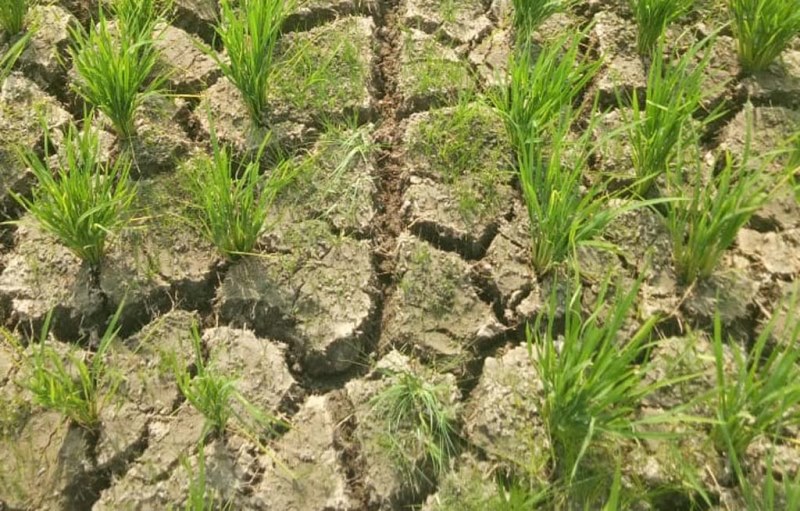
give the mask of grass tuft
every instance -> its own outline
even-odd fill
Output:
[[[241,0],[237,2],[222,0],[220,4],[220,22],[215,30],[226,51],[224,59],[211,49],[208,54],[216,60],[222,71],[240,91],[252,120],[258,125],[265,125],[275,51],[285,18],[295,4],[290,0]]]
[[[72,123],[68,128],[64,145],[64,160],[56,171],[52,170],[47,153],[43,160],[30,149],[20,149],[20,156],[25,165],[30,168],[37,182],[31,199],[15,194],[15,199],[28,211],[44,230],[52,234],[73,253],[95,270],[99,269],[111,236],[118,235],[128,222],[130,208],[136,193],[129,179],[130,163],[126,158],[119,158],[113,164],[103,163],[98,134],[92,127],[93,116],[88,113],[84,118],[82,132]]]
[[[800,5],[797,0],[729,0],[728,7],[732,20],[733,30],[738,42],[739,61],[745,73],[752,74],[765,70],[786,48],[789,44],[800,32]]]
[[[265,177],[260,174],[261,155],[269,140],[269,135],[264,141],[255,158],[246,164],[235,164],[229,150],[221,146],[212,129],[212,158],[202,157],[197,160],[197,167],[190,184],[199,216],[201,232],[226,258],[234,259],[252,252],[265,225],[268,213],[278,193],[290,183],[297,171],[289,160],[283,160]]]
[[[708,93],[704,86],[703,72],[710,58],[709,45],[710,40],[706,39],[689,49],[673,63],[666,60],[660,47],[654,52],[648,78],[644,108],[640,106],[640,99],[634,90],[631,102],[633,111],[631,117],[626,119],[631,144],[632,156],[638,183],[635,191],[641,196],[646,196],[657,179],[667,172],[678,156],[679,149],[694,142],[703,126],[717,119],[722,114],[718,110],[711,112],[702,120],[694,120],[693,116],[700,108]],[[618,97],[618,102],[623,103],[622,97]]]
[[[119,380],[109,369],[106,364],[105,356],[111,343],[116,337],[118,330],[117,326],[124,304],[120,304],[100,341],[96,352],[88,360],[71,352],[66,358],[47,343],[52,315],[52,311],[47,315],[38,344],[31,347],[31,353],[26,357],[31,373],[24,385],[32,394],[35,403],[48,409],[56,410],[81,427],[94,431],[100,427],[99,413],[103,405],[114,396]]]
[[[650,56],[668,26],[690,12],[693,6],[694,0],[631,0],[631,5],[638,28],[637,39],[637,50],[641,56]]]
[[[5,32],[7,37],[13,36],[19,34],[22,30],[24,26],[24,21],[30,5],[30,0],[0,0],[0,27]]]
[[[158,56],[153,39],[153,31],[157,20],[156,11],[148,13],[141,10],[130,12],[124,10],[119,22],[113,27],[101,12],[98,23],[87,30],[80,26],[69,28],[73,41],[69,50],[77,76],[71,87],[85,100],[96,107],[109,118],[119,136],[126,141],[135,134],[134,115],[147,98],[158,94],[165,80],[164,76],[156,73]]]
[[[449,386],[431,384],[413,373],[404,371],[390,374],[394,381],[371,400],[374,413],[388,421],[388,429],[385,439],[391,452],[395,457],[400,467],[416,480],[427,476],[414,468],[421,457],[436,478],[449,470],[449,462],[458,453],[458,437],[455,410],[449,403]]]

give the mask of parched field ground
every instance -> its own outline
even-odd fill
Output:
[[[84,0],[65,0],[32,8],[40,27],[0,91],[0,202],[3,218],[20,222],[0,227],[0,323],[24,343],[37,335],[49,311],[53,311],[52,344],[88,355],[124,297],[120,337],[112,346],[107,364],[123,381],[101,410],[101,429],[93,434],[34,404],[24,386],[25,366],[9,342],[0,346],[0,509],[102,510],[183,508],[202,461],[208,490],[230,509],[319,511],[410,509],[485,509],[499,490],[497,480],[523,474],[546,481],[552,459],[537,403],[541,387],[527,352],[524,326],[546,310],[553,280],[535,276],[530,264],[528,218],[512,165],[513,154],[501,121],[480,95],[503,80],[512,40],[507,3],[501,0],[310,0],[290,16],[282,40],[270,116],[274,142],[305,169],[278,199],[255,255],[226,263],[188,221],[186,177],[197,155],[209,152],[211,127],[239,155],[256,148],[265,134],[252,128],[238,92],[196,43],[214,41],[215,0],[175,0],[175,15],[158,40],[172,95],[150,101],[138,119],[135,144],[136,216],[112,247],[96,285],[80,262],[21,211],[8,192],[29,193],[34,181],[15,157],[14,146],[42,148],[41,116],[56,133],[81,116],[83,107],[69,88],[72,73],[66,60],[70,24],[85,23],[97,7]],[[743,229],[713,279],[688,288],[679,284],[672,264],[670,239],[658,214],[645,208],[623,215],[604,235],[618,251],[583,250],[578,254],[587,302],[609,274],[625,283],[643,276],[634,322],[661,315],[648,380],[698,373],[697,379],[658,390],[636,412],[647,416],[712,392],[716,379],[710,334],[716,309],[728,331],[746,346],[781,308],[800,272],[800,208],[788,184]],[[753,118],[752,149],[766,154],[800,126],[800,42],[764,75],[742,79],[731,34],[722,30],[707,71],[710,105],[725,104],[729,111],[702,136],[704,152],[744,150],[747,118]],[[708,423],[676,424],[686,434],[667,440],[619,445],[623,485],[642,491],[638,509],[745,509],[728,465],[710,441]],[[604,63],[584,97],[600,96],[603,132],[622,125],[615,91],[644,90],[647,69],[635,50],[636,30],[625,0],[586,0],[571,13],[550,17],[535,35],[541,40],[592,25],[583,49]],[[392,382],[391,372],[409,372],[437,387],[456,417],[459,453],[446,473],[435,478],[423,457],[402,470],[387,443],[388,420],[377,413],[373,398]],[[181,395],[166,360],[175,355],[187,368],[195,363],[189,333],[199,323],[207,362],[233,379],[247,401],[289,423],[267,435],[241,427],[207,438],[201,456],[198,445],[205,419]],[[758,441],[748,450],[748,468],[756,480],[765,472],[768,455],[787,479],[800,467],[800,425],[788,424],[785,442]],[[601,146],[589,177],[610,173],[624,184],[633,174],[624,137]],[[727,18],[723,7],[708,1],[670,31],[703,37]],[[110,159],[120,150],[110,130],[102,138]],[[714,417],[707,403],[699,402],[691,413]]]

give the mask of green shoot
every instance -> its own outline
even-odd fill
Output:
[[[0,57],[0,86],[11,72],[17,61],[26,48],[32,36],[32,32],[28,31],[14,42]]]
[[[525,43],[532,32],[536,30],[546,19],[555,14],[566,10],[573,2],[570,0],[512,0],[514,16],[513,22],[517,37],[517,41]]]
[[[434,385],[409,372],[399,372],[392,375],[394,381],[371,400],[374,412],[388,421],[388,429],[385,439],[402,469],[411,471],[413,476],[426,476],[410,468],[416,466],[416,461],[422,457],[434,476],[438,477],[449,469],[449,462],[458,452],[458,437],[455,411],[448,395],[449,387],[442,385]]]
[[[650,191],[655,181],[667,171],[678,156],[678,149],[696,138],[696,130],[692,130],[693,115],[701,106],[708,93],[704,87],[703,73],[710,57],[707,39],[685,52],[675,63],[666,62],[660,47],[654,51],[648,78],[645,107],[641,109],[638,95],[634,90],[631,102],[633,111],[632,118],[627,119],[634,167],[637,175],[637,193],[643,197]],[[699,123],[703,124],[711,122],[720,116],[716,110]],[[698,63],[697,56],[704,48],[705,53]]]
[[[29,8],[29,0],[0,0],[0,26],[7,36],[12,36],[16,35],[22,31],[26,15]]]
[[[198,442],[198,459],[196,473],[192,468],[188,460],[184,458],[182,464],[190,476],[189,491],[188,497],[183,507],[184,511],[226,511],[232,509],[233,502],[223,502],[208,488],[206,471],[205,448],[203,442]]]
[[[235,386],[235,381],[220,374],[208,368],[204,359],[201,337],[196,325],[192,325],[192,340],[195,358],[196,374],[193,378],[185,368],[175,365],[175,373],[178,387],[189,403],[197,409],[206,419],[203,436],[210,431],[220,435],[226,430],[229,420],[233,414],[232,401],[237,393]]]
[[[73,123],[68,127],[64,147],[64,160],[57,170],[51,169],[48,154],[42,159],[29,149],[20,149],[20,158],[30,168],[38,183],[33,191],[32,200],[20,195],[13,196],[45,230],[53,235],[80,259],[86,262],[93,270],[98,270],[107,248],[109,238],[119,233],[127,223],[131,204],[135,196],[135,191],[129,179],[130,163],[124,158],[117,159],[113,164],[103,163],[98,135],[92,128],[93,115],[87,114],[84,119],[82,133]]]
[[[719,452],[728,452],[731,460],[742,460],[748,447],[756,438],[780,436],[782,426],[786,424],[796,424],[800,422],[800,367],[798,361],[800,354],[797,344],[800,337],[800,323],[793,317],[786,318],[788,327],[781,330],[782,339],[777,345],[768,347],[768,342],[775,332],[775,316],[765,325],[749,352],[745,354],[732,340],[728,344],[733,354],[733,375],[727,374],[723,346],[722,322],[718,314],[714,322],[714,346],[716,362],[717,392],[717,423],[711,433]],[[787,310],[794,311],[797,304],[796,293],[791,300]]]
[[[637,41],[637,50],[641,56],[650,56],[668,26],[689,12],[692,8],[694,0],[631,0],[631,5],[638,28]]]
[[[157,52],[153,44],[152,34],[157,18],[138,18],[131,14],[127,14],[131,19],[112,28],[102,13],[98,23],[88,31],[79,25],[70,29],[73,42],[69,50],[77,76],[73,86],[76,93],[89,103],[95,106],[110,119],[118,135],[125,141],[134,135],[134,123],[135,113],[148,97],[158,94],[164,82],[164,77],[155,72],[158,59]]]
[[[786,49],[789,44],[800,32],[800,4],[795,0],[730,0],[728,5],[733,24],[733,30],[738,42],[739,61],[745,74],[752,74],[765,70]]]
[[[534,49],[529,43],[517,49],[511,58],[509,85],[490,95],[490,101],[503,118],[511,142],[518,156],[518,164],[522,166],[539,151],[545,128],[559,118],[562,111],[570,106],[599,70],[601,61],[592,62],[587,57],[579,58],[582,33],[564,35],[546,44],[534,59]]]
[[[747,156],[743,163],[735,164],[730,154],[726,154],[723,168],[708,182],[704,182],[699,163],[692,170],[694,175],[692,182],[684,183],[681,173],[675,172],[669,180],[674,193],[679,199],[671,203],[667,212],[667,225],[673,245],[673,260],[679,277],[684,284],[691,284],[699,279],[705,279],[711,276],[725,252],[734,242],[740,229],[746,225],[755,212],[769,199],[771,191],[776,188],[775,179],[767,176],[762,170],[747,170]],[[689,196],[685,199],[681,196],[685,193]]]
[[[105,355],[111,343],[116,337],[118,331],[117,324],[124,305],[121,303],[101,339],[97,349],[88,362],[84,357],[69,354],[65,361],[61,354],[48,345],[47,340],[52,314],[52,310],[46,317],[38,344],[31,347],[32,353],[27,357],[31,370],[30,378],[25,384],[32,394],[35,403],[46,408],[58,411],[78,425],[91,430],[96,430],[100,424],[99,414],[102,407],[114,394],[119,383],[118,378],[113,376],[106,365]]]
[[[166,18],[171,6],[171,1],[167,0],[111,0],[110,11],[116,16],[119,26],[124,30],[127,37],[134,41],[146,41],[152,37],[156,21]]]
[[[221,0],[220,25],[215,29],[226,51],[226,58],[221,57],[212,51],[208,52],[217,62],[224,74],[240,91],[252,120],[258,125],[265,125],[270,87],[272,76],[271,72],[277,44],[284,19],[291,10],[293,4],[286,0],[242,0],[236,3],[229,0]]]
[[[187,369],[178,363],[176,357],[171,357],[169,361],[172,366],[179,390],[189,403],[206,418],[203,434],[204,439],[208,433],[221,435],[228,429],[233,418],[246,433],[253,429],[270,431],[277,426],[286,426],[284,422],[259,409],[248,401],[236,388],[234,379],[221,374],[204,360],[202,339],[197,326],[193,324],[191,334],[195,360],[194,366],[196,373],[193,377]]]
[[[191,187],[195,202],[200,214],[201,233],[227,258],[234,259],[252,252],[265,225],[268,213],[277,195],[294,177],[293,165],[287,160],[282,161],[265,177],[259,174],[261,155],[269,140],[269,136],[264,140],[256,157],[245,165],[235,165],[228,149],[221,147],[212,129],[212,158],[202,157],[198,159],[196,173],[192,176]]]
[[[557,293],[551,293],[549,313],[545,325],[541,316],[527,333],[528,343],[533,363],[544,385],[541,412],[551,440],[556,471],[569,485],[575,480],[582,458],[591,451],[591,446],[601,440],[634,435],[634,430],[631,418],[642,398],[653,389],[642,382],[647,370],[641,361],[649,346],[650,335],[658,319],[652,316],[628,339],[620,339],[620,331],[634,310],[636,298],[641,282],[636,282],[628,292],[618,291],[614,300],[609,303],[606,299],[609,286],[607,280],[601,288],[589,317],[583,317],[581,298],[583,292],[578,284],[569,295],[563,320],[563,341],[555,326],[560,322],[555,313],[558,307]]]

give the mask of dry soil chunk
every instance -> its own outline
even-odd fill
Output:
[[[219,9],[219,4],[218,0],[174,0],[175,12],[174,25],[190,33],[197,34],[207,42],[211,42],[215,35],[215,28],[218,17]]]
[[[741,157],[744,153],[748,142],[751,156],[751,166],[757,166],[765,158],[764,162],[770,164],[769,168],[776,171],[781,169],[786,163],[786,157],[771,158],[771,154],[777,149],[784,147],[788,138],[796,133],[800,124],[800,110],[795,110],[782,107],[757,107],[747,104],[728,124],[720,134],[721,148],[732,151],[734,155]],[[752,126],[748,129],[748,124],[752,119]]]
[[[12,435],[0,438],[0,496],[0,502],[12,509],[82,509],[86,504],[80,500],[90,480],[90,473],[94,467],[89,456],[89,440],[87,430],[72,426],[58,412],[35,411],[25,422],[19,431]]]
[[[201,98],[196,110],[201,128],[208,134],[214,131],[219,140],[232,147],[235,152],[242,154],[256,152],[262,144],[269,131],[266,127],[256,126],[251,119],[243,101],[241,93],[228,78],[222,77],[213,85],[201,93]],[[287,148],[293,148],[301,146],[310,140],[316,132],[298,121],[286,119],[286,113],[272,112],[267,116],[271,131],[271,141]]]
[[[344,15],[354,15],[358,14],[365,15],[375,12],[379,9],[377,0],[308,0],[303,2],[299,2],[294,11],[287,18],[284,26],[291,30],[308,28],[328,22]]]
[[[404,346],[420,352],[426,356],[440,356],[449,357],[468,356],[472,349],[495,338],[503,329],[488,304],[481,301],[471,283],[468,265],[457,255],[441,251],[407,234],[398,239],[398,259],[397,272],[399,280],[398,290],[388,306],[388,322],[382,343],[392,346]]]
[[[631,94],[635,91],[641,96],[644,91],[646,83],[646,73],[641,60],[635,51],[636,39],[636,30],[633,24],[610,12],[603,11],[595,14],[592,34],[596,41],[599,52],[603,59],[604,65],[599,74],[596,81],[602,102],[608,104],[616,104],[616,97],[618,91],[624,97]]]
[[[57,5],[34,5],[28,15],[29,23],[37,28],[34,32],[24,52],[20,55],[19,62],[26,74],[34,80],[40,87],[53,93],[63,92],[63,88],[66,84],[66,71],[63,64],[70,40],[70,27],[77,27],[78,20],[67,11]]]
[[[453,2],[443,2],[439,0],[404,0],[401,4],[401,18],[405,26],[412,26],[430,33],[436,33],[443,36],[455,44],[465,44],[475,41],[487,33],[491,28],[491,22],[484,14],[486,10],[481,0],[465,0]]]
[[[435,37],[418,30],[411,28],[405,30],[401,37],[400,69],[398,79],[397,90],[402,99],[402,111],[408,113],[427,109],[432,106],[453,103],[459,93],[471,91],[475,88],[468,64],[459,57],[454,50],[438,42]]]
[[[527,347],[521,346],[509,351],[499,358],[491,357],[486,359],[480,381],[467,400],[465,416],[465,430],[468,440],[486,453],[490,460],[517,471],[539,471],[541,477],[548,462],[549,445],[537,404],[543,390],[542,385],[531,361]]]
[[[31,183],[23,165],[18,162],[14,147],[21,147],[40,150],[43,139],[42,118],[51,130],[63,129],[71,119],[70,114],[64,110],[57,101],[43,92],[30,80],[17,73],[12,73],[2,84],[0,88],[0,150],[0,211],[13,202],[8,192],[28,193]]]
[[[510,164],[507,159],[510,149],[501,121],[490,109],[479,104],[465,104],[457,107],[441,109],[413,115],[409,120],[405,135],[406,168],[410,176],[410,184],[404,196],[403,210],[409,221],[411,231],[435,244],[458,252],[468,258],[475,259],[483,254],[496,233],[500,220],[509,213],[514,193],[510,185],[511,175]]]
[[[740,251],[753,261],[758,263],[772,275],[775,280],[795,279],[800,273],[800,232],[797,228],[787,231],[761,233],[750,229],[741,229],[737,237],[737,244]]]
[[[377,192],[375,181],[375,153],[376,145],[372,138],[373,125],[366,125],[355,130],[332,130],[322,135],[310,152],[308,158],[300,162],[303,170],[281,195],[275,207],[281,211],[276,214],[279,223],[291,223],[314,219],[324,220],[337,232],[365,236],[374,228],[373,221],[375,214],[373,199]]]
[[[208,368],[234,380],[236,391],[251,404],[269,414],[274,414],[277,409],[298,397],[300,391],[286,364],[285,348],[269,340],[257,338],[251,331],[234,329],[226,327],[207,329],[203,334],[203,339],[209,352]],[[238,413],[243,417],[247,417],[248,413],[237,403]]]
[[[286,35],[281,41],[278,60],[275,65],[274,98],[290,111],[298,111],[317,122],[329,121],[333,119],[368,119],[372,114],[375,87],[372,80],[372,70],[376,63],[376,55],[373,49],[372,35],[374,24],[371,18],[359,17],[346,17],[306,32],[297,32]]]
[[[469,55],[469,61],[472,66],[476,68],[482,80],[489,86],[497,86],[505,83],[508,70],[508,63],[512,50],[512,32],[508,29],[499,29],[494,31],[488,36],[482,39],[476,46]]]
[[[344,371],[353,365],[364,345],[375,308],[374,288],[375,284],[369,243],[344,237],[332,238],[328,233],[327,240],[312,240],[323,245],[320,256],[298,259],[297,254],[304,249],[295,247],[294,254],[279,254],[243,259],[232,266],[217,294],[218,310],[223,320],[234,325],[247,325],[259,334],[290,342],[298,351],[303,369],[313,374],[328,374]],[[290,240],[288,246],[298,247]],[[299,241],[307,247],[308,241]]]
[[[337,449],[338,421],[332,408],[336,404],[324,396],[310,396],[292,420],[294,426],[272,446],[274,455],[262,457],[262,463],[266,468],[262,481],[253,489],[252,504],[254,508],[269,511],[315,511],[340,510],[345,511],[359,509],[360,504],[351,494],[346,471],[340,460],[340,454]]]
[[[219,76],[221,72],[215,61],[198,48],[198,44],[191,35],[180,29],[169,25],[161,27],[163,31],[156,40],[156,46],[160,51],[160,60],[167,70],[167,80],[171,90],[183,94],[196,94],[203,90],[214,82]]]
[[[771,65],[767,71],[747,78],[743,82],[749,96],[755,101],[761,103],[786,105],[795,108],[800,107],[800,52],[796,49],[787,49],[778,60]]]

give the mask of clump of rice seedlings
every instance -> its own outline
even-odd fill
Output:
[[[503,118],[509,137],[518,157],[518,165],[523,166],[538,152],[543,140],[545,128],[558,118],[563,110],[569,107],[600,69],[601,61],[591,61],[586,57],[579,57],[582,32],[562,36],[544,45],[537,54],[530,44],[523,45],[513,53],[510,63],[510,79],[508,85],[490,95],[490,101]]]
[[[423,460],[425,466],[433,476],[438,477],[449,469],[449,461],[457,454],[459,447],[456,413],[449,394],[451,391],[447,385],[433,384],[408,371],[401,371],[389,374],[393,380],[391,384],[372,398],[373,413],[386,420],[388,427],[384,439],[390,452],[395,458],[399,466],[414,482],[427,477],[428,470],[422,471],[415,469],[419,460]]]
[[[194,354],[194,376],[172,356],[169,361],[172,366],[179,390],[189,403],[206,418],[202,438],[209,434],[221,435],[228,429],[233,419],[245,434],[254,432],[258,435],[263,431],[271,432],[276,426],[284,425],[281,421],[252,405],[236,388],[234,379],[221,373],[207,363],[204,358],[202,340],[197,325],[192,325],[191,337]]]
[[[741,462],[749,445],[759,437],[780,438],[783,425],[800,423],[800,350],[796,347],[800,336],[800,323],[791,313],[786,322],[787,328],[782,328],[778,335],[783,338],[775,345],[768,345],[776,332],[776,315],[766,324],[747,354],[732,338],[728,344],[733,355],[733,374],[727,374],[723,345],[722,323],[718,314],[714,322],[714,346],[716,363],[717,393],[716,415],[718,420],[712,431],[712,436],[719,451],[728,453],[731,460],[737,463]],[[797,292],[790,300],[788,311],[794,311],[797,303]]]
[[[233,502],[221,500],[212,490],[208,488],[208,482],[206,472],[205,447],[202,441],[198,443],[198,459],[196,471],[192,468],[187,458],[183,458],[181,462],[190,477],[188,496],[183,506],[183,511],[225,511],[233,509]]]
[[[260,174],[261,157],[270,137],[266,137],[254,159],[245,164],[235,164],[229,150],[221,145],[212,130],[212,157],[199,157],[190,184],[196,208],[199,213],[200,230],[207,239],[214,244],[222,255],[229,259],[234,259],[252,252],[265,225],[269,210],[278,194],[293,178],[297,171],[289,160],[280,161],[265,177]]]
[[[26,15],[30,5],[30,0],[0,0],[0,26],[7,36],[14,36],[21,32],[23,28]]]
[[[543,384],[541,411],[551,442],[555,473],[559,480],[570,486],[575,483],[583,459],[591,453],[593,445],[609,440],[635,436],[636,429],[632,417],[642,398],[655,389],[643,382],[648,366],[642,360],[650,345],[650,335],[658,319],[652,316],[628,338],[622,338],[621,331],[633,312],[636,298],[641,282],[636,282],[626,292],[618,289],[612,301],[607,299],[609,284],[607,280],[602,285],[591,312],[584,317],[581,304],[582,290],[577,284],[568,291],[563,320],[555,317],[558,306],[557,293],[552,293],[546,321],[540,317],[527,333],[532,362]],[[563,321],[563,329],[557,326]]]
[[[135,41],[146,41],[152,37],[156,21],[165,19],[171,8],[171,0],[111,0],[109,8],[116,18],[121,30],[125,30],[125,35]]]
[[[30,378],[22,384],[30,391],[36,404],[63,414],[77,425],[93,431],[97,430],[100,424],[99,411],[114,396],[120,380],[107,366],[105,356],[118,331],[117,324],[124,305],[121,304],[112,318],[100,341],[96,352],[87,359],[73,353],[67,354],[66,358],[47,343],[52,311],[46,317],[39,342],[30,348],[31,353],[27,355],[25,363],[30,366]]]
[[[216,31],[226,51],[224,58],[212,51],[208,53],[215,59],[225,75],[240,91],[252,120],[259,125],[265,125],[273,63],[275,51],[283,23],[293,4],[293,0],[242,0],[238,2],[223,0],[220,4],[220,21]]]
[[[518,41],[523,41],[547,19],[554,14],[565,10],[574,2],[571,0],[512,0],[513,9],[514,15],[513,20],[513,24],[516,31]]]
[[[649,56],[668,26],[692,10],[694,0],[631,0],[633,13],[638,27],[637,40],[637,49],[640,55]]]
[[[693,167],[687,162],[693,175],[687,182],[683,172],[673,172],[669,179],[672,190],[677,199],[671,202],[667,208],[666,223],[673,245],[673,261],[679,277],[684,284],[691,284],[700,279],[706,279],[712,275],[724,253],[734,242],[740,229],[747,224],[753,215],[769,198],[772,191],[789,177],[774,177],[766,175],[761,169],[748,169],[748,159],[746,153],[743,162],[736,164],[730,154],[726,154],[723,168],[705,182],[699,159]]]
[[[118,135],[125,141],[134,135],[134,115],[147,98],[158,94],[165,80],[164,76],[156,72],[158,54],[153,42],[153,30],[158,19],[154,12],[137,11],[133,13],[127,12],[113,28],[101,12],[98,23],[87,30],[80,26],[72,27],[70,31],[73,41],[69,50],[77,76],[72,86],[76,93],[108,117]]]
[[[588,129],[576,140],[570,140],[573,115],[568,113],[552,129],[552,135],[546,138],[550,141],[545,154],[541,147],[537,147],[518,161],[519,178],[529,217],[532,241],[532,265],[539,274],[547,274],[553,266],[566,260],[573,255],[578,246],[590,244],[602,246],[596,239],[612,220],[624,212],[642,205],[633,202],[613,208],[609,206],[605,187],[602,183],[583,187],[583,178],[591,151],[591,139],[592,129]]]
[[[111,237],[119,234],[128,222],[131,205],[135,196],[135,190],[129,179],[130,163],[126,158],[118,158],[111,164],[103,161],[97,132],[92,128],[93,116],[88,113],[84,118],[82,131],[73,123],[68,127],[64,144],[64,157],[57,169],[51,168],[50,159],[46,153],[44,160],[29,149],[20,149],[20,156],[25,165],[30,168],[37,182],[30,198],[20,195],[13,196],[31,215],[43,229],[53,235],[81,260],[97,271],[107,250],[108,242]]]
[[[708,39],[692,47],[674,62],[667,62],[660,48],[654,51],[649,72],[644,107],[640,106],[640,99],[634,90],[632,101],[632,117],[626,118],[631,145],[633,163],[637,178],[636,193],[644,197],[651,189],[655,181],[667,171],[678,156],[678,149],[696,139],[697,133],[704,125],[718,118],[721,112],[715,111],[709,114],[702,120],[693,120],[693,116],[701,107],[702,102],[709,95],[704,84],[703,73],[710,57]],[[698,53],[704,50],[704,54],[698,62]]]
[[[800,33],[800,6],[796,0],[729,0],[728,6],[732,20],[733,30],[738,42],[739,61],[745,73],[750,74],[765,70],[786,48],[791,41]]]

